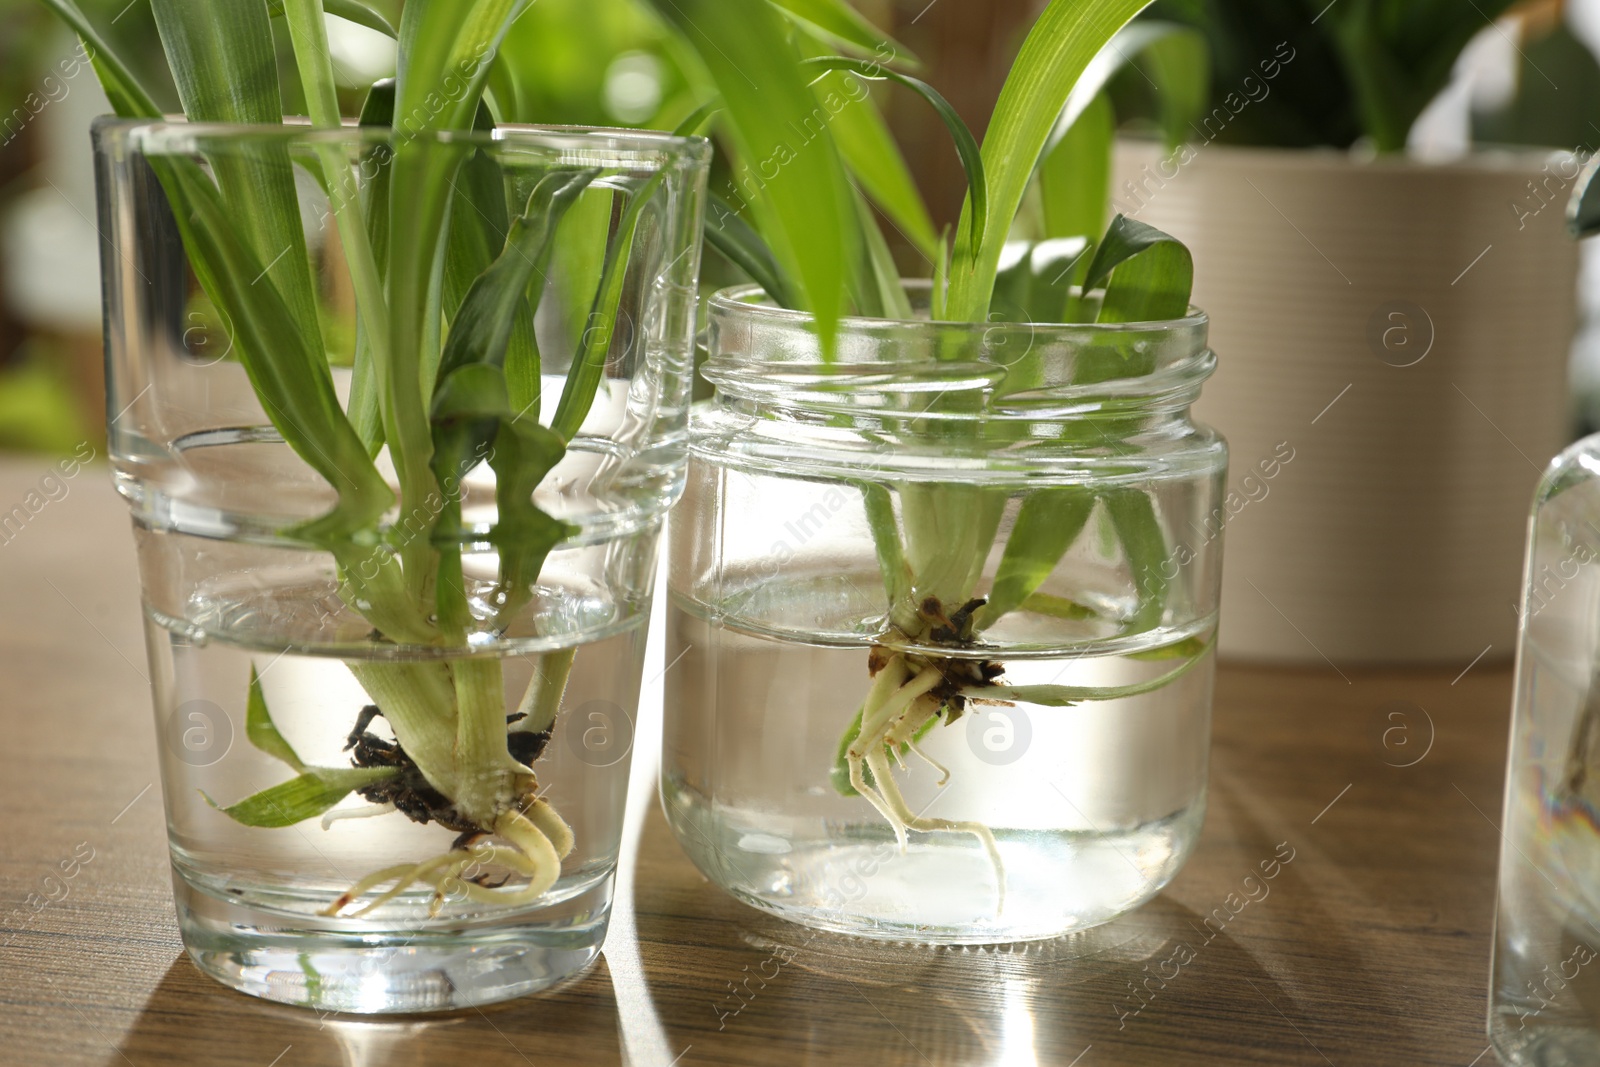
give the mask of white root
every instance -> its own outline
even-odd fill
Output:
[[[882,675],[864,705],[861,728],[845,754],[851,784],[893,827],[901,853],[908,849],[908,832],[959,832],[974,835],[983,847],[994,870],[997,887],[997,915],[1003,910],[1005,895],[1004,867],[993,831],[981,823],[922,817],[911,811],[895,781],[888,753],[905,769],[901,748],[908,748],[941,773],[939,787],[949,782],[949,770],[923,753],[913,740],[916,734],[941,711],[942,701],[928,695],[944,680],[941,672],[930,664],[890,692]],[[884,670],[893,680],[906,673],[904,658],[897,655]],[[873,776],[872,786],[865,781],[868,770]]]
[[[908,849],[907,831],[905,826],[896,816],[889,804],[871,787],[865,782],[863,761],[853,756],[848,759],[850,780],[852,785],[861,796],[865,797],[894,829],[899,850],[903,853]]]
[[[530,821],[549,841],[558,856],[563,859],[572,851],[575,841],[573,832],[569,826],[546,800],[538,798],[528,808],[526,813]]]
[[[942,764],[928,755],[922,749],[915,740],[907,740],[906,747],[924,762],[941,774],[937,784],[941,788],[947,785],[951,776],[950,770]]]
[[[436,914],[448,894],[460,893],[475,903],[514,907],[533,903],[554,885],[560,875],[562,858],[573,849],[573,832],[548,803],[538,799],[528,807],[528,814],[510,810],[496,819],[492,832],[514,847],[480,846],[470,851],[452,850],[416,864],[404,864],[378,870],[357,882],[321,914],[331,917],[363,918],[419,883],[434,886],[435,892],[429,915]],[[491,864],[499,864],[528,879],[525,884],[510,887],[485,887],[461,876],[469,867]],[[345,909],[379,886],[392,880],[395,884],[355,912],[344,914]]]
[[[979,822],[920,817],[911,811],[893,778],[886,758],[880,750],[867,756],[867,763],[879,785],[881,797],[894,813],[895,818],[908,829],[923,832],[947,831],[968,833],[974,836],[984,847],[996,876],[997,888],[996,916],[1003,911],[1005,896],[1004,866],[992,831],[985,825]]]
[[[322,829],[329,830],[335,822],[351,819],[359,819],[375,817],[391,813],[397,810],[392,802],[382,804],[373,804],[352,808],[330,810],[322,816],[321,823]]]
[[[936,668],[927,667],[901,686],[879,706],[874,709],[870,698],[867,705],[868,713],[864,713],[860,732],[848,751],[848,757],[855,759],[863,758],[874,746],[881,746],[894,720],[918,700],[938,685],[943,678]]]

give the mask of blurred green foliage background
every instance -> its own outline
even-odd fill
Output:
[[[1412,121],[1448,81],[1463,45],[1498,34],[1511,43],[1510,90],[1489,101],[1475,96],[1469,131],[1478,141],[1592,148],[1600,144],[1600,65],[1569,24],[1572,8],[1585,3],[1600,26],[1600,0],[1477,0],[1343,0],[1329,11],[1324,0],[1158,0],[1147,16],[1187,22],[1201,29],[1211,48],[1216,99],[1233,90],[1243,71],[1287,39],[1299,54],[1268,100],[1229,129],[1229,137],[1267,145],[1402,148]],[[87,145],[87,123],[104,104],[88,70],[68,83],[57,76],[77,45],[37,0],[0,0],[0,449],[65,451],[104,432],[99,330],[94,324],[94,206]],[[537,0],[517,23],[504,46],[536,61],[519,63],[519,80],[494,89],[516,100],[516,113],[547,123],[671,128],[709,96],[695,59],[640,0]],[[980,137],[1006,68],[1042,0],[941,3],[924,0],[856,0],[863,13],[915,52],[924,65],[920,75],[941,88]],[[919,101],[894,87],[877,86],[877,93],[939,226],[954,223],[965,190],[964,175],[939,120]],[[177,110],[147,0],[78,0],[85,11],[172,110]],[[393,68],[389,43],[371,32],[341,24],[333,42],[348,114],[357,112],[369,84]],[[1118,112],[1131,127],[1151,126],[1148,81],[1135,63],[1117,81]],[[279,41],[286,112],[303,111],[287,41]],[[708,287],[742,280],[735,268],[708,252],[705,271]],[[893,249],[903,271],[924,275],[931,269],[908,243]],[[368,0],[397,22],[402,0]],[[1488,17],[1510,7],[1517,19],[1492,26]]]

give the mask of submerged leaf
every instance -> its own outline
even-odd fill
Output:
[[[1159,626],[1164,616],[1170,580],[1165,571],[1169,563],[1165,537],[1149,493],[1141,489],[1127,488],[1106,491],[1102,496],[1124,552],[1138,601],[1136,612],[1123,628],[1122,636],[1149,631]]]
[[[219,805],[208,795],[201,793],[209,804],[243,825],[262,828],[283,828],[321,815],[338,804],[353,790],[397,776],[398,768],[375,767],[371,768],[313,768],[295,778],[257,793],[226,807]]]
[[[1157,691],[1172,684],[1202,663],[1212,650],[1213,640],[1195,638],[1190,641],[1200,642],[1197,648],[1188,641],[1172,648],[1192,649],[1185,662],[1175,669],[1148,681],[1125,686],[1081,687],[1052,685],[975,687],[963,690],[963,697],[1031,704],[1038,706],[1063,708],[1085,703],[1118,700]]]
[[[296,770],[304,770],[304,764],[287,740],[282,737],[272,720],[256,670],[252,665],[248,695],[246,725],[247,736],[253,747],[284,762]]]
[[[1189,638],[1171,645],[1136,653],[1130,653],[1128,658],[1136,660],[1154,662],[1177,659],[1189,659],[1202,654],[1209,646],[1211,638],[1198,636]]]
[[[1093,492],[1080,488],[1062,488],[1036,491],[1025,498],[1001,560],[988,601],[975,617],[975,626],[979,631],[988,628],[1032,597],[1059,564],[1087,523],[1096,503]]]
[[[1047,154],[1105,90],[1113,77],[1122,69],[1139,64],[1142,75],[1153,84],[1157,102],[1162,109],[1162,126],[1172,149],[1188,134],[1190,125],[1204,110],[1210,83],[1209,49],[1206,39],[1198,30],[1180,23],[1143,18],[1124,27],[1103,48],[1075,84],[1046,147]]]
[[[915,624],[915,605],[911,603],[913,576],[906,560],[899,525],[895,515],[892,496],[888,488],[879,484],[864,482],[860,485],[865,513],[874,543],[889,604],[891,622],[903,628]]]
[[[848,759],[848,750],[859,735],[863,716],[862,710],[858,709],[851,723],[843,733],[837,747],[836,757],[829,771],[830,782],[837,793],[844,797],[852,797],[860,795],[850,780],[850,771]]]
[[[359,315],[348,412],[349,418],[371,455],[376,456],[383,444],[383,426],[381,418],[376,358],[372,350],[373,341]],[[368,177],[361,187],[361,207],[375,264],[380,274],[387,271],[390,217],[389,212],[390,172],[387,165],[389,148],[385,145],[367,145],[361,151],[361,172]],[[394,79],[382,79],[370,87],[358,121],[361,127],[386,128],[392,125],[395,101]]]
[[[502,421],[489,462],[497,476],[498,521],[488,537],[500,552],[500,607],[496,622],[502,629],[531,596],[530,587],[539,575],[546,557],[557,544],[578,532],[577,528],[554,518],[533,504],[533,492],[566,453],[566,441],[553,431],[526,417]]]

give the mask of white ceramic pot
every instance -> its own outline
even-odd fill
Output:
[[[1219,650],[1239,659],[1333,664],[1459,661],[1510,654],[1517,623],[1521,558],[1530,502],[1544,464],[1569,441],[1567,366],[1576,313],[1577,246],[1565,233],[1563,213],[1578,166],[1569,156],[1484,153],[1452,166],[1385,159],[1362,161],[1340,152],[1201,147],[1170,157],[1153,143],[1129,141],[1119,145],[1114,193],[1117,209],[1181,237],[1196,255],[1195,302],[1210,313],[1220,365],[1196,412],[1228,438],[1233,456]]]

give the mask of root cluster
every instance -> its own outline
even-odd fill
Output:
[[[997,685],[1004,670],[1000,664],[965,656],[941,656],[897,651],[880,645],[873,648],[868,664],[875,681],[861,709],[860,729],[845,752],[851,786],[868,800],[893,827],[902,852],[908,847],[908,831],[930,832],[945,831],[971,833],[983,846],[994,869],[999,889],[999,907],[1003,907],[1005,882],[1002,862],[992,830],[981,823],[925,817],[911,810],[892,774],[891,759],[904,771],[904,753],[910,751],[939,771],[941,787],[949,780],[949,771],[921,751],[916,741],[937,722],[952,723],[962,716],[969,698],[962,693]],[[985,602],[975,599],[948,616],[935,598],[927,598],[919,608],[919,617],[927,627],[922,640],[962,649],[973,649],[972,616]]]
[[[377,806],[370,814],[398,811],[417,823],[436,823],[460,834],[446,852],[413,864],[402,864],[378,870],[359,880],[322,913],[328,916],[363,918],[418,884],[435,889],[428,914],[436,915],[449,897],[458,896],[480,904],[507,906],[530,905],[551,888],[560,875],[561,862],[571,851],[575,842],[571,829],[548,802],[537,796],[537,783],[530,768],[521,778],[523,787],[517,801],[485,827],[471,820],[429,782],[398,740],[390,740],[370,732],[371,722],[383,713],[371,704],[363,708],[345,746],[355,767],[395,767],[397,775],[360,789],[359,794]],[[552,734],[546,731],[511,733],[507,743],[512,756],[525,768],[538,758]],[[394,883],[352,912],[346,910],[387,883]],[[491,885],[491,870],[509,871]],[[511,878],[526,879],[512,886]]]

